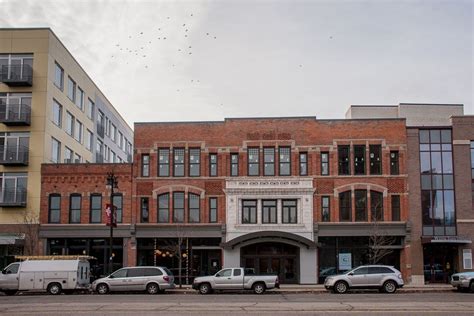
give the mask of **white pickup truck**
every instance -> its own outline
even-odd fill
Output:
[[[199,277],[195,277],[192,287],[197,290],[202,294],[208,294],[215,290],[223,291],[224,290],[231,290],[235,291],[244,290],[253,290],[255,294],[263,294],[268,289],[279,288],[279,280],[277,275],[255,275],[254,270],[252,269],[238,268],[226,268],[221,270],[214,275],[210,276]]]

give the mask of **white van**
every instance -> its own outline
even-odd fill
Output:
[[[90,285],[90,265],[88,260],[80,258],[65,260],[28,260],[21,262],[12,263],[3,270],[0,275],[0,291],[8,295],[13,295],[18,291],[46,291],[52,295],[56,295],[62,292],[69,293],[81,289],[88,289]]]

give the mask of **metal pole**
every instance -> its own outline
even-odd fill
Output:
[[[109,251],[109,273],[113,273],[113,235],[114,215],[114,211],[115,211],[113,203],[113,198],[115,181],[113,174],[110,174],[109,176],[108,183],[109,181],[111,187],[110,200],[111,219],[110,222],[110,230]]]

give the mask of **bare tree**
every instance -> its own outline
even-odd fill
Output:
[[[167,255],[171,257],[175,257],[178,261],[178,282],[179,288],[182,288],[182,263],[183,259],[187,257],[187,254],[183,253],[183,248],[185,247],[186,237],[185,238],[186,233],[184,230],[182,225],[176,223],[176,229],[173,238],[165,241],[164,245],[160,246],[159,249],[160,253],[156,253],[159,255],[163,254]]]
[[[371,215],[372,227],[369,238],[369,246],[368,259],[371,264],[377,264],[385,257],[390,254],[394,253],[394,246],[397,240],[396,236],[388,235],[386,231],[381,228],[379,220],[381,220],[382,208],[382,202],[372,206]]]
[[[18,236],[24,239],[23,255],[39,255],[39,222],[38,217],[30,212],[26,211],[23,215],[18,226]]]

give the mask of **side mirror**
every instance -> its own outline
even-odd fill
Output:
[[[113,279],[114,277],[114,275],[109,275],[109,277],[107,278]]]
[[[218,273],[216,273],[215,277],[220,277],[222,276]]]

